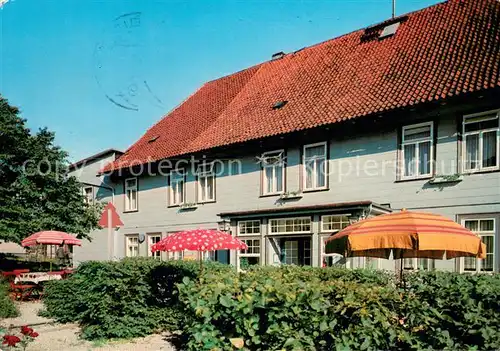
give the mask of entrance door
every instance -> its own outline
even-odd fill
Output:
[[[281,260],[281,264],[307,265],[311,265],[311,238],[280,238]]]

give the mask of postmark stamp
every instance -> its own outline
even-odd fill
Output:
[[[142,25],[144,17],[142,12],[129,12],[114,18],[104,31],[102,38],[96,45],[94,52],[94,75],[96,82],[108,101],[121,108],[133,111],[138,111],[146,104],[152,104],[163,109],[163,102],[152,90],[145,73],[146,61],[143,55],[143,39],[147,34]]]

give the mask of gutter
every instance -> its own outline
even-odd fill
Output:
[[[94,184],[85,182],[81,182],[79,183],[84,185],[101,188],[106,189],[111,191],[112,195],[112,200],[113,206],[115,203],[115,190],[113,187],[102,185]]]

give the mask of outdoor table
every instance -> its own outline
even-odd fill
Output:
[[[14,281],[15,284],[20,283],[29,283],[27,282],[33,283],[38,285],[39,284],[46,281],[55,280],[61,280],[63,272],[31,272],[29,273],[24,273],[17,275]]]

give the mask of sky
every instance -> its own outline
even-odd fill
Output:
[[[359,0],[353,1],[319,0],[310,1],[282,0],[209,1],[143,0],[8,0],[0,9],[0,93],[13,105],[18,106],[32,131],[45,127],[56,133],[56,143],[69,153],[70,161],[76,161],[109,148],[116,148],[124,151],[143,135],[146,130],[179,104],[206,82],[270,59],[273,53],[294,51],[388,19],[392,12],[392,0]],[[418,10],[439,2],[435,0],[397,0],[396,15]]]

